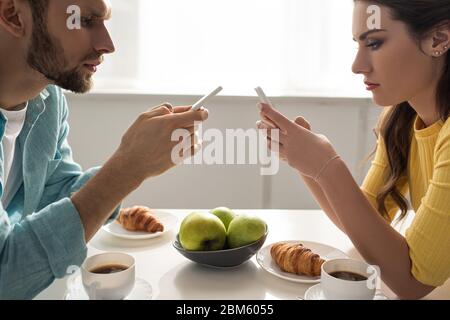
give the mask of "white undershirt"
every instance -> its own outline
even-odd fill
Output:
[[[3,115],[7,120],[4,134],[2,142],[4,158],[3,180],[4,184],[4,189],[1,201],[5,209],[20,186],[21,180],[19,179],[20,175],[19,175],[22,165],[19,159],[14,160],[16,140],[22,130],[25,120],[28,103],[22,109],[13,111],[0,109]]]

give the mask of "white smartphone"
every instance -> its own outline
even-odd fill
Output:
[[[219,92],[223,90],[224,89],[220,86],[214,90],[209,94],[205,96],[198,101],[192,106],[192,110],[198,111],[199,110],[204,106],[204,104],[219,93]]]
[[[273,105],[266,95],[261,87],[256,87],[255,90],[259,97],[261,103],[267,104],[268,105],[273,108],[275,107]],[[265,117],[262,120],[262,121],[271,127],[275,128],[279,128],[278,127],[273,121],[272,122],[269,118]]]
[[[258,94],[259,98],[262,103],[267,104],[273,108],[275,108],[274,107],[270,100],[269,100],[261,87],[256,87],[258,88],[255,88],[256,93]]]

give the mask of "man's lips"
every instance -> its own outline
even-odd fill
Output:
[[[84,66],[90,71],[94,73],[97,71],[97,67],[102,63],[100,62],[91,62],[89,63],[85,63]]]
[[[97,66],[93,65],[91,65],[85,64],[84,67],[88,69],[90,72],[95,73],[97,70]]]

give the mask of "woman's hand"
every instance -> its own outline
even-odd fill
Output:
[[[288,119],[276,110],[265,104],[259,104],[262,120],[257,122],[258,129],[268,129],[267,133],[268,145],[271,150],[274,149],[272,144],[277,143],[280,158],[285,161],[292,167],[296,169],[302,174],[317,180],[322,172],[330,161],[338,156],[328,139],[323,135],[316,134],[310,131],[311,128],[309,124],[303,117],[298,117],[294,122]],[[273,138],[270,130],[278,129],[279,127],[279,136],[277,140]]]

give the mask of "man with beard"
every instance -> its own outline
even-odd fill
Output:
[[[193,135],[195,121],[207,120],[207,110],[194,111],[187,107],[173,107],[169,104],[162,105],[140,115],[124,135],[118,148],[102,168],[95,168],[84,172],[73,160],[67,138],[69,127],[67,122],[68,110],[66,101],[61,88],[78,93],[88,92],[92,85],[92,76],[105,55],[114,52],[114,46],[104,23],[110,16],[110,6],[103,0],[0,0],[0,215],[0,298],[27,299],[33,297],[52,283],[54,279],[64,277],[69,266],[81,264],[86,256],[86,244],[106,221],[117,212],[121,201],[145,180],[163,173],[173,167],[171,152],[176,143],[171,141],[171,133],[178,128],[188,129]],[[81,7],[81,28],[72,30],[67,27],[67,8],[72,5]],[[196,147],[192,143],[190,153],[182,156],[192,155]]]

